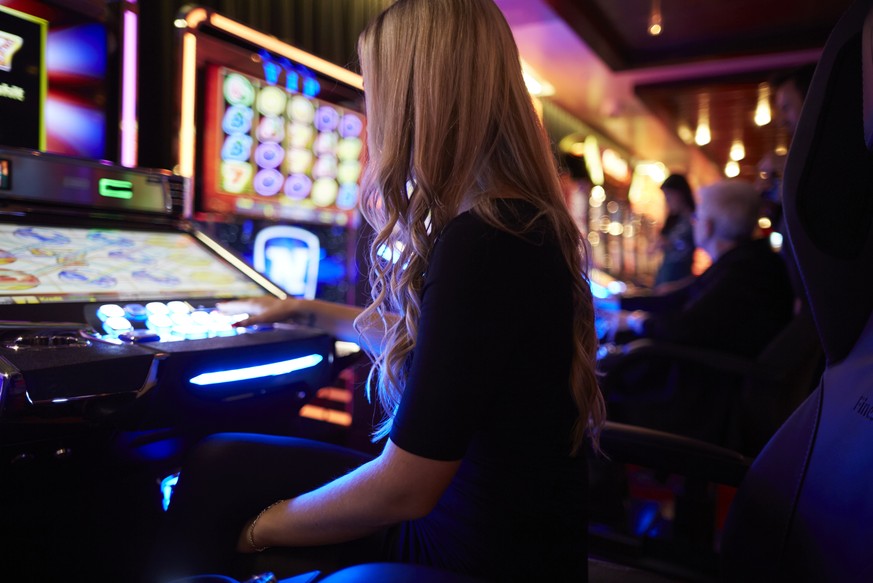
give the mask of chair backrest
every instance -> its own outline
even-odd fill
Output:
[[[819,387],[776,433],[752,465],[733,503],[722,541],[725,579],[748,581],[870,581],[871,573],[867,554],[873,531],[873,303],[873,156],[867,146],[873,142],[873,43],[873,0],[857,0],[842,18],[830,36],[816,70],[786,164],[783,198],[790,243],[794,250],[827,360]]]
[[[818,384],[824,366],[824,355],[811,313],[808,309],[802,309],[792,320],[764,349],[756,358],[759,374],[751,374],[747,376],[741,390],[739,410],[736,415],[735,442],[729,445],[750,456],[755,457],[779,428],[813,391]]]

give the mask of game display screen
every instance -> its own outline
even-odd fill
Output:
[[[264,290],[202,245],[189,233],[44,226],[17,224],[0,224],[0,304],[38,304],[72,302],[95,302],[143,300],[183,300],[197,298],[241,297],[263,295]]]
[[[357,111],[320,97],[321,85],[316,78],[298,76],[297,83],[278,85],[228,67],[215,66],[209,69],[206,82],[207,103],[204,142],[203,210],[269,219],[352,226],[357,224],[358,187],[364,147],[365,117]]]
[[[92,17],[65,5],[64,1],[0,0],[0,121],[0,145],[19,147],[93,159],[112,159],[111,146],[107,141],[107,116],[110,80],[110,31],[98,15]],[[44,26],[45,35],[38,30]]]

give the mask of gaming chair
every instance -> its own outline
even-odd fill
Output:
[[[769,441],[749,470],[731,508],[722,541],[723,576],[728,581],[873,581],[868,552],[873,538],[873,304],[873,66],[873,0],[858,0],[850,7],[831,34],[814,75],[788,157],[784,177],[783,201],[790,243],[793,247],[826,357],[826,365],[819,386]]]

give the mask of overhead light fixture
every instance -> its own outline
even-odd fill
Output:
[[[660,4],[660,0],[652,0],[651,9],[648,26],[648,33],[653,36],[658,36],[662,31],[662,22]]]
[[[709,122],[709,95],[705,93],[700,95],[700,104],[698,116],[698,122],[694,138],[695,142],[698,146],[703,146],[711,142],[711,132]]]
[[[772,118],[770,104],[770,88],[768,83],[764,82],[759,84],[758,91],[757,103],[754,116],[754,121],[759,127],[769,124]]]
[[[746,154],[744,144],[741,139],[737,139],[732,142],[729,154],[729,158],[734,161],[739,161],[744,159]]]
[[[678,136],[684,143],[689,145],[694,142],[694,133],[686,122],[682,122],[678,125],[677,132]]]
[[[740,172],[740,168],[738,162],[734,160],[729,160],[725,166],[724,172],[727,177],[732,178],[737,177]]]

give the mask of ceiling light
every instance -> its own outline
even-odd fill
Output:
[[[689,145],[694,142],[694,133],[686,123],[683,122],[678,126],[677,131],[678,135],[683,142]]]
[[[709,94],[701,94],[700,99],[700,105],[698,117],[698,122],[695,134],[695,143],[699,146],[703,146],[711,142],[711,132],[709,124]]]
[[[737,177],[740,172],[740,168],[738,162],[734,160],[729,160],[725,166],[724,172],[727,177],[732,178]]]
[[[746,155],[744,145],[742,140],[737,139],[733,141],[730,150],[729,156],[731,160],[735,161],[739,161],[744,159]]]
[[[766,83],[760,83],[758,87],[758,95],[756,108],[754,116],[754,121],[759,127],[769,124],[772,118],[770,104],[770,86]]]
[[[648,27],[648,33],[653,36],[659,35],[662,31],[662,26],[660,4],[660,0],[652,0],[652,3]]]

